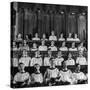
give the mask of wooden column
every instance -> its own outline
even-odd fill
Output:
[[[16,18],[14,27],[15,29],[14,36],[14,40],[16,40],[16,37],[18,33],[18,14],[19,16],[18,11],[18,3],[16,2],[14,2],[13,7],[16,12]]]

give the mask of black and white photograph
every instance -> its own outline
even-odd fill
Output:
[[[23,2],[11,2],[10,5],[10,23],[11,21],[10,28],[10,57],[10,84],[11,88],[23,88],[42,87],[59,86],[88,84],[88,6],[78,5],[53,4],[47,3],[43,3]]]

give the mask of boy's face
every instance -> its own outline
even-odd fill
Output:
[[[51,45],[54,46],[54,41],[53,42],[52,40]]]
[[[27,52],[25,51],[23,51],[23,56],[27,56]]]
[[[53,58],[50,62],[51,67],[55,67],[55,60]]]
[[[24,64],[20,64],[18,68],[20,72],[24,70],[25,67]]]
[[[41,68],[40,67],[39,65],[36,65],[35,68],[37,71]]]
[[[77,38],[77,34],[75,34],[75,38]]]
[[[53,32],[52,30],[51,35],[54,36],[54,31]]]
[[[69,52],[68,58],[72,58],[72,54],[70,53]]]
[[[48,54],[49,55],[51,55],[51,51],[49,49]]]
[[[58,56],[61,57],[62,53],[60,52],[58,52]]]
[[[17,45],[15,44],[17,43],[13,42],[13,46]]]
[[[35,37],[38,37],[38,34],[36,32]]]
[[[63,34],[61,34],[61,38],[63,38]]]
[[[65,46],[65,42],[63,42],[62,44],[63,48]]]
[[[21,38],[21,34],[18,34],[18,38]]]
[[[71,38],[72,34],[70,32],[69,34],[69,38]]]
[[[80,71],[80,66],[79,64],[76,68],[77,71]]]
[[[72,43],[72,47],[75,47],[75,43]]]
[[[24,45],[20,44],[19,43],[19,47],[22,47]]]
[[[38,51],[36,51],[35,55],[36,53],[36,56],[39,56],[40,52]]]
[[[82,57],[83,56],[83,52],[79,52],[79,56]]]
[[[46,36],[47,35],[43,34],[43,38],[46,38]]]
[[[36,47],[36,44],[34,42],[33,47]]]
[[[28,35],[26,35],[26,39],[28,39]]]
[[[46,42],[42,41],[42,45],[45,45],[45,43]]]
[[[26,40],[24,40],[24,45],[26,45]]]
[[[81,43],[81,46],[83,46],[83,43]]]
[[[63,64],[63,68],[66,69],[67,67],[66,63],[64,62]]]

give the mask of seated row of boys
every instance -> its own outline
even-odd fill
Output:
[[[46,34],[43,34],[42,38],[40,39],[37,32],[35,35],[36,36],[31,39],[36,41],[41,40],[47,41],[48,40],[53,41],[51,40],[55,41],[59,40],[57,41],[65,41],[65,40],[63,33],[61,34],[59,39],[58,40],[57,35],[56,37],[54,31],[52,31],[50,37],[49,35],[49,39],[46,38]],[[77,34],[74,34],[74,38],[72,37],[72,33],[69,33],[68,38],[66,40],[69,41],[80,41],[80,39],[79,39]],[[19,33],[16,40],[18,41],[22,40],[22,35],[20,34]],[[26,35],[26,40],[29,40],[28,35]]]
[[[88,79],[87,73],[85,74],[81,71],[80,70],[80,65],[78,64],[77,63],[76,68],[74,72],[72,72],[69,68],[68,70],[66,62],[63,62],[63,67],[60,71],[59,69],[55,67],[55,63],[53,59],[51,59],[50,62],[50,67],[48,68],[47,69],[44,74],[44,76],[40,71],[40,66],[39,64],[35,64],[34,67],[35,69],[34,74],[33,72],[30,76],[29,72],[27,72],[24,70],[25,66],[23,63],[19,63],[18,70],[19,68],[19,72],[17,72],[13,78],[12,82],[13,86],[13,88],[16,87],[24,87],[31,86],[29,87],[42,86],[48,86],[61,85],[76,84],[83,84],[87,83]]]
[[[80,50],[79,55],[76,59],[77,60],[74,60],[71,53],[68,54],[68,58],[66,61],[62,55],[62,52],[60,51],[58,52],[57,57],[53,57],[52,54],[52,53],[49,49],[48,54],[49,55],[43,58],[41,56],[39,51],[37,51],[35,52],[35,56],[31,58],[31,57],[28,56],[27,51],[23,51],[23,54],[19,59],[13,55],[12,62],[12,66],[14,67],[18,67],[18,63],[22,63],[27,67],[34,66],[35,64],[39,64],[41,66],[50,66],[50,60],[52,57],[55,62],[56,67],[57,66],[61,66],[63,61],[67,62],[66,63],[66,65],[68,65],[72,66],[76,64],[85,65],[87,65],[87,61],[85,57],[83,56],[83,52],[81,52]]]
[[[51,49],[51,51],[59,51],[57,50],[66,51],[86,51],[86,49],[83,45],[83,42],[81,43],[80,44],[77,48],[75,45],[75,42],[73,42],[70,48],[67,47],[65,42],[63,42],[61,47],[57,48],[57,46],[55,46],[55,42],[53,41],[51,42],[51,46],[47,47],[45,44],[45,41],[42,41],[40,46],[38,46],[38,48],[36,43],[33,43],[33,47],[31,49],[29,46],[26,41],[27,40],[24,40],[24,44],[22,45],[23,44],[19,44],[19,48],[17,48],[17,46],[15,42],[13,42],[13,45],[12,50],[14,51],[21,50],[25,50],[30,51],[28,50],[35,51],[37,50],[42,51],[48,51],[46,50]]]

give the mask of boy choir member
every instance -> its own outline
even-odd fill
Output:
[[[40,73],[40,68],[39,64],[35,64],[34,67],[34,73],[31,74],[31,86],[35,86],[33,87],[37,86],[41,86],[43,83],[43,76],[41,72]]]
[[[67,49],[66,44],[65,42],[62,42],[62,47],[59,48],[60,51],[68,51],[68,47]]]
[[[51,50],[48,50],[48,56],[46,57],[45,55],[44,60],[44,66],[50,66],[50,58],[52,58],[52,54]]]
[[[62,70],[61,69],[59,73],[60,79],[60,83],[64,85],[70,84],[74,83],[72,81],[72,74],[71,70],[68,69],[65,61],[64,61],[62,65],[63,65],[63,69]]]
[[[65,41],[65,38],[63,36],[63,32],[60,36],[59,41]]]
[[[80,72],[81,66],[78,64],[76,64],[76,69],[74,73],[73,74],[73,80],[74,84],[85,84],[87,80],[87,76],[81,71]]]
[[[57,56],[55,60],[55,65],[57,66],[61,66],[63,61],[64,61],[64,58],[62,57],[62,53],[63,52],[59,51]]]
[[[77,57],[76,62],[78,64],[83,65],[87,65],[87,63],[86,59],[83,55],[83,52],[81,50],[79,53],[79,57]]]
[[[18,67],[19,71],[14,77],[13,83],[14,85],[18,85],[18,87],[22,87],[26,85],[30,85],[31,82],[31,86],[40,86],[44,83],[43,82],[45,78],[45,83],[49,85],[56,85],[58,81],[59,82],[61,83],[59,84],[72,84],[81,83],[82,81],[86,81],[87,79],[86,75],[82,72],[80,70],[80,65],[87,65],[87,63],[86,59],[83,55],[83,51],[87,50],[86,49],[83,45],[83,41],[78,47],[77,49],[75,46],[75,42],[73,42],[71,48],[68,49],[65,44],[65,38],[64,38],[62,33],[59,39],[59,41],[64,41],[62,44],[62,47],[59,48],[60,52],[59,50],[57,57],[54,59],[52,56],[52,51],[57,51],[57,47],[53,44],[56,44],[53,42],[57,40],[57,38],[54,33],[54,31],[51,32],[51,37],[50,35],[49,40],[51,40],[51,46],[49,46],[49,49],[45,44],[46,39],[47,41],[45,33],[44,35],[43,33],[43,35],[41,44],[38,49],[36,43],[33,43],[33,48],[32,46],[31,51],[36,51],[35,53],[35,57],[32,57],[32,59],[27,55],[27,51],[30,50],[28,44],[27,46],[26,40],[24,40],[24,44],[23,46],[20,42],[18,50],[15,42],[13,42],[13,51],[19,50],[23,50],[23,54],[21,58],[20,58],[18,62],[18,58],[15,57],[15,54],[12,59],[12,63],[13,67]],[[69,51],[67,50],[71,51],[75,51],[79,50],[79,57],[77,57],[76,62],[77,66],[75,72],[73,73],[66,67],[69,66],[75,65],[75,61],[72,57],[72,54],[70,53],[68,54],[68,58],[65,62],[64,59],[62,56],[62,51]],[[40,66],[42,66],[43,62],[41,57],[39,51],[47,51],[47,48],[48,50],[48,56],[46,57],[44,57],[44,66],[49,66],[51,67],[47,69],[44,75],[44,79],[42,73],[40,71]],[[24,68],[29,66],[34,66],[35,70],[35,72],[31,74],[31,78],[28,72],[25,72]],[[78,37],[77,38],[77,34],[75,34],[74,38],[72,38],[72,34],[70,32],[69,34],[69,38],[68,36],[67,41],[80,41]],[[39,38],[37,33],[36,33],[34,38],[31,39],[34,40],[40,40],[40,38]],[[59,71],[55,66],[61,66],[63,63],[63,69]],[[17,40],[22,40],[21,34],[19,34]]]
[[[23,51],[23,44],[21,43],[20,42],[18,50],[21,51]]]
[[[84,43],[82,41],[78,47],[78,50],[81,51],[86,51],[86,47],[83,46]]]
[[[27,40],[29,40],[29,36],[27,35],[25,35],[25,40],[29,41]]]
[[[38,51],[47,51],[47,46],[45,45],[45,41],[42,41],[41,44],[38,49],[40,50]]]
[[[17,36],[17,41],[22,41],[22,36],[20,32]]]
[[[55,35],[54,31],[52,31],[50,37],[49,35],[49,40],[52,41],[57,41],[57,37]]]
[[[44,75],[44,77],[46,84],[50,86],[55,85],[58,81],[60,77],[59,76],[59,72],[58,68],[55,67],[55,61],[52,57],[50,60],[50,68],[47,69]]]
[[[32,57],[29,57],[26,50],[24,50],[23,53],[22,57],[19,59],[19,63],[23,63],[25,66],[26,67],[30,66],[31,58]]]
[[[31,81],[29,73],[24,70],[25,66],[23,63],[19,63],[18,68],[19,72],[16,73],[13,80],[13,86],[18,88],[19,87],[25,87],[29,85],[30,85]]]
[[[27,41],[32,40],[32,35],[30,34],[26,34],[25,37],[26,42]]]
[[[17,42],[13,42],[12,50],[15,51],[19,50],[18,49],[16,43]]]
[[[35,53],[35,57],[32,57],[30,66],[34,66],[36,64],[40,64],[38,65],[42,66],[42,57],[40,56],[40,52],[37,50]]]
[[[67,39],[67,41],[73,41],[72,34],[73,33],[69,33],[69,35]]]
[[[38,50],[37,45],[36,43],[33,43],[33,48],[32,46],[31,51],[37,51]]]
[[[69,48],[69,51],[77,51],[77,48],[75,46],[75,42],[73,42],[71,48]]]
[[[29,47],[25,39],[24,41],[23,50],[25,50],[29,51]]]
[[[46,38],[46,34],[44,33],[41,40],[44,41],[42,40],[46,41],[49,39]]]
[[[41,39],[38,37],[38,33],[36,33],[34,38],[31,39],[37,41]]]
[[[54,44],[56,43],[53,41],[51,41],[51,46],[49,46],[49,49],[51,49],[51,51],[57,51],[57,48]]]
[[[78,42],[81,40],[79,39],[77,34],[74,34],[74,36],[73,41]]]
[[[75,61],[72,57],[72,54],[70,52],[68,55],[68,59],[65,61],[67,66],[70,66],[75,65]]]
[[[13,67],[18,67],[18,63],[19,63],[18,59],[15,54],[13,54],[12,61],[13,62],[11,62]]]

